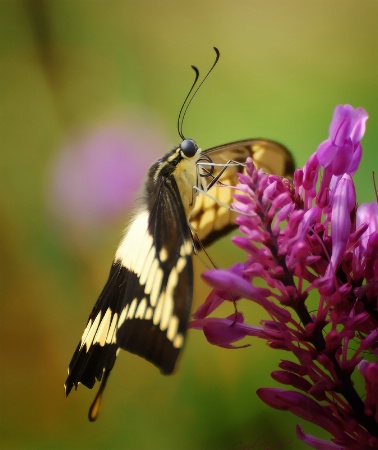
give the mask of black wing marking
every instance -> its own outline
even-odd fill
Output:
[[[161,177],[155,184],[152,179],[147,182],[148,208],[139,210],[132,221],[118,250],[106,284],[89,318],[86,329],[69,365],[69,374],[65,384],[67,396],[80,382],[91,389],[96,380],[100,381],[105,373],[107,377],[113,366],[120,348],[139,355],[158,366],[163,373],[168,374],[173,372],[179,353],[184,344],[185,337],[192,299],[193,277],[192,258],[193,245],[184,210],[176,183],[173,177]]]
[[[226,186],[235,186],[238,182],[238,173],[242,173],[244,169],[242,165],[230,165],[219,178],[219,183],[210,188],[209,193],[219,201],[217,202],[207,195],[199,194],[193,211],[190,218],[190,223],[204,246],[208,246],[217,239],[225,235],[235,228],[235,213],[221,206],[220,202],[230,206],[233,200],[233,190]],[[228,161],[234,161],[244,164],[248,156],[252,157],[257,168],[262,168],[265,172],[285,177],[291,179],[293,175],[295,167],[294,159],[287,148],[276,142],[263,139],[250,139],[230,143],[209,149],[203,152],[215,164],[225,165]],[[213,177],[217,176],[223,167],[214,166]],[[211,177],[207,177],[210,183]]]

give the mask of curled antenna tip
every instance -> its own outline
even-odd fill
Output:
[[[194,81],[181,107],[178,118],[177,125],[178,133],[183,140],[185,139],[182,129],[185,116],[189,106],[199,89],[212,71],[217,63],[219,59],[220,55],[218,48],[214,47],[213,48],[216,54],[215,60],[213,64],[199,85],[196,89],[192,95],[192,93],[195,86],[199,77],[199,71],[197,67],[193,65],[190,66],[195,72],[196,76]]]
[[[196,66],[192,65],[191,66],[191,67],[195,72],[198,77],[199,74],[199,70]]]

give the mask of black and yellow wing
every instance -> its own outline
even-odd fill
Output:
[[[69,365],[68,377],[65,384],[66,396],[81,383],[89,388],[93,387],[96,381],[102,381],[99,392],[90,410],[89,417],[91,421],[97,418],[102,393],[120,348],[141,356],[159,367],[162,373],[169,374],[173,372],[180,352],[184,344],[192,299],[193,281],[193,270],[192,265],[193,243],[181,197],[174,173],[177,167],[175,154],[171,152],[151,167],[147,180],[143,204],[135,213],[117,250],[107,282],[89,317],[85,330]]]
[[[226,144],[208,149],[203,152],[214,163],[212,176],[216,177],[229,161],[234,161],[240,165],[230,164],[220,177],[218,181],[209,191],[209,195],[200,194],[190,217],[190,223],[202,243],[205,247],[226,234],[236,227],[234,221],[236,216],[234,212],[222,206],[222,203],[230,206],[233,200],[234,191],[228,187],[238,185],[238,173],[243,173],[246,159],[250,156],[258,169],[262,169],[267,173],[277,175],[291,179],[295,168],[294,160],[289,150],[281,144],[274,141],[263,139],[247,139]],[[208,182],[212,182],[212,177],[208,177]],[[203,161],[208,164],[207,160]]]

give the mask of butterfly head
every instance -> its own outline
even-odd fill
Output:
[[[181,156],[186,159],[189,159],[196,155],[199,150],[197,143],[192,139],[190,138],[186,138],[181,143],[179,148]]]

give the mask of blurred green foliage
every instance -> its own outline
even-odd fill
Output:
[[[1,96],[0,105],[2,265],[1,314],[1,449],[242,449],[300,449],[304,446],[295,439],[295,424],[300,420],[287,413],[272,410],[260,402],[254,392],[258,387],[275,385],[268,375],[286,355],[269,349],[257,340],[247,349],[232,352],[209,346],[201,334],[191,330],[178,372],[168,379],[144,361],[122,351],[109,382],[101,416],[95,424],[87,423],[86,412],[95,392],[82,388],[65,400],[63,388],[68,362],[79,340],[89,312],[107,276],[107,272],[124,223],[120,218],[101,231],[85,232],[56,223],[47,210],[50,162],[69,137],[108,123],[138,121],[148,134],[151,122],[161,129],[171,146],[179,141],[175,127],[179,108],[193,78],[189,64],[196,64],[204,73],[213,61],[213,44],[221,50],[221,61],[190,107],[183,131],[198,141],[202,148],[246,137],[266,137],[280,141],[292,149],[300,165],[326,136],[334,107],[340,102],[364,107],[370,115],[363,145],[364,153],[360,172],[355,176],[359,202],[374,200],[372,170],[377,169],[378,121],[377,1],[232,1],[30,0],[1,0],[0,5]],[[228,266],[243,257],[225,240],[211,249],[218,266]],[[203,301],[207,291],[198,278],[204,266],[200,261],[197,265],[195,307]],[[170,148],[158,148],[142,154],[147,168],[152,160]],[[260,310],[251,306],[249,316],[256,324],[262,319]],[[325,437],[323,432],[304,422],[305,431]]]

